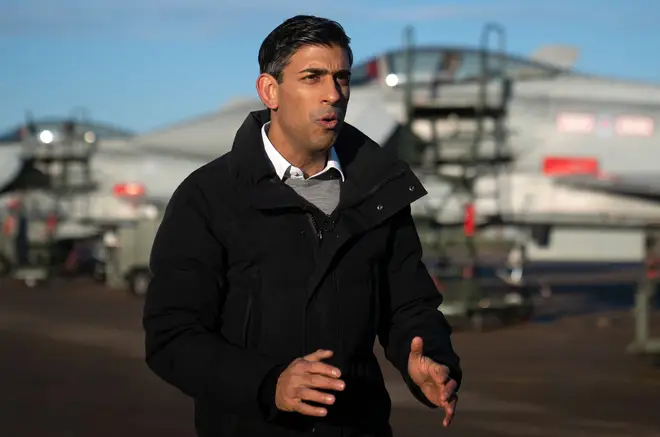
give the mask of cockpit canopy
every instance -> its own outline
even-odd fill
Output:
[[[432,83],[436,81],[443,82],[469,82],[478,80],[482,75],[482,52],[476,48],[454,47],[418,47],[411,50],[413,65],[413,79],[416,84]],[[499,52],[493,51],[486,55],[487,72],[488,76],[495,77],[505,76],[514,81],[537,80],[545,80],[572,73],[572,71],[526,58],[506,54],[502,56]],[[355,65],[352,70],[352,77],[351,82],[353,86],[374,83],[384,83],[392,88],[406,82],[406,52],[402,49],[382,54]]]

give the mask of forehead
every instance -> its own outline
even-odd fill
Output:
[[[332,70],[350,69],[348,54],[346,50],[339,46],[335,45],[328,46],[318,45],[306,45],[297,50],[291,57],[288,65],[288,69],[299,71],[308,68],[322,68]]]

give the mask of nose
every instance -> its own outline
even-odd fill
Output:
[[[343,92],[340,86],[334,78],[328,77],[324,84],[323,89],[323,95],[322,102],[331,105],[333,105],[339,101],[343,96]]]

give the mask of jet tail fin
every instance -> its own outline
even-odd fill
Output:
[[[530,57],[531,59],[565,69],[572,69],[579,56],[580,51],[577,47],[566,45],[547,45],[539,48],[532,53]]]

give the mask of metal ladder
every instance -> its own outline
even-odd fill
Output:
[[[61,138],[50,138],[46,142],[36,130],[33,123],[28,120],[29,134],[22,142],[22,158],[25,164],[38,170],[46,176],[46,185],[26,188],[24,192],[33,206],[30,221],[35,224],[42,224],[47,234],[38,248],[47,254],[45,262],[50,270],[58,230],[63,221],[77,219],[76,215],[84,217],[89,217],[90,199],[91,193],[96,190],[97,185],[92,176],[91,167],[91,160],[97,149],[97,139],[93,133],[76,131],[77,123],[73,120],[66,121],[61,128]],[[77,205],[80,209],[77,215],[74,209]]]
[[[404,97],[408,133],[414,131],[413,123],[422,120],[430,123],[430,138],[423,146],[416,162],[424,173],[440,176],[451,184],[451,195],[461,195],[465,197],[466,214],[472,214],[477,198],[476,179],[483,171],[492,175],[497,179],[494,194],[497,212],[494,216],[486,217],[481,225],[504,223],[505,186],[500,174],[514,160],[508,148],[508,130],[506,125],[513,86],[507,74],[506,34],[503,26],[490,22],[484,26],[480,40],[479,59],[479,74],[475,81],[442,83],[440,76],[441,59],[428,88],[428,97],[424,101],[414,98],[420,87],[414,83],[414,45],[412,28],[406,28],[404,39],[405,78]],[[477,256],[477,251],[473,236],[471,223],[464,223],[467,249],[473,266]],[[443,93],[457,90],[460,86],[466,89],[476,89],[476,95],[467,95],[465,100],[448,99]],[[458,133],[453,137],[442,137],[437,130],[440,123],[456,123]],[[459,167],[459,175],[447,176],[442,170],[450,166]],[[483,150],[485,141],[493,141],[493,152],[486,155]],[[443,152],[449,145],[460,152],[451,156]],[[459,131],[464,124],[468,126],[467,133]],[[487,131],[487,123],[493,126]],[[404,142],[400,147],[407,147]]]

